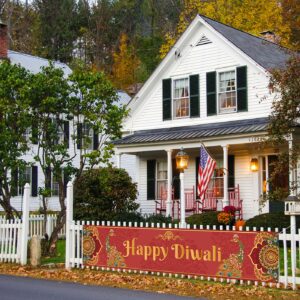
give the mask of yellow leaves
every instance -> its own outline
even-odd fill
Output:
[[[232,284],[227,284],[218,282],[195,280],[191,280],[175,278],[171,278],[147,275],[134,274],[110,272],[104,272],[88,269],[83,270],[79,269],[65,270],[62,264],[59,268],[56,264],[53,269],[45,268],[33,268],[29,266],[21,267],[15,264],[0,264],[0,274],[7,274],[37,278],[42,278],[52,280],[75,282],[85,285],[91,285],[110,286],[122,288],[128,288],[137,290],[152,291],[162,294],[172,294],[192,296],[197,297],[201,296],[210,299],[220,300],[235,299],[245,300],[258,299],[285,299],[287,300],[300,298],[298,291],[288,291],[281,289],[251,286]]]
[[[129,46],[128,38],[126,34],[122,33],[120,37],[119,46],[118,51],[113,53],[113,59],[114,61],[112,69],[112,79],[115,84],[118,88],[126,90],[128,86],[136,82],[136,74],[137,70],[140,65],[140,61],[135,54],[133,48]]]
[[[191,22],[197,13],[201,14],[225,24],[249,33],[259,36],[260,32],[267,30],[273,31],[280,39],[280,44],[284,46],[290,46],[291,30],[288,23],[284,19],[282,9],[277,0],[262,1],[260,0],[214,0],[210,1],[188,0],[184,0],[184,8],[179,17],[179,21],[176,30],[171,39],[166,35],[166,42],[161,46],[160,53],[161,59],[165,56],[179,37],[185,30]]]

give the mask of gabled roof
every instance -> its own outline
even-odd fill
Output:
[[[40,57],[27,54],[10,50],[8,50],[8,57],[12,64],[19,64],[26,69],[31,72],[35,74],[39,72],[41,72],[41,68],[47,66],[49,66],[49,60]],[[58,68],[62,69],[64,71],[64,75],[67,76],[72,73],[72,71],[67,64],[55,61],[53,61],[55,67]]]
[[[284,66],[289,57],[289,50],[271,42],[234,28],[213,20],[202,15],[197,15],[185,31],[179,38],[166,56],[157,67],[145,83],[139,92],[133,97],[129,103],[131,108],[140,105],[141,101],[136,101],[149,93],[149,92],[153,86],[153,82],[156,82],[163,74],[166,67],[174,63],[174,55],[177,49],[181,49],[187,45],[186,41],[195,31],[199,23],[207,27],[218,35],[233,48],[248,59],[250,63],[254,64],[262,70],[267,71],[273,68],[280,68]]]
[[[260,65],[268,70],[273,68],[284,67],[285,64],[289,57],[289,50],[269,41],[234,28],[226,25],[222,23],[216,21],[202,15],[199,15],[203,20],[221,34],[228,40],[237,47],[250,57]]]
[[[258,118],[254,119],[242,120],[236,121],[215,123],[211,124],[206,124],[190,126],[176,127],[163,129],[159,129],[136,131],[134,134],[126,136],[114,142],[115,145],[123,145],[147,143],[163,142],[167,141],[188,140],[203,139],[218,136],[226,136],[230,135],[260,132],[266,131],[268,127],[268,118]]]

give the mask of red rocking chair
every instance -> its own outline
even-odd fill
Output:
[[[199,200],[197,201],[198,205],[197,210],[201,212],[216,211],[217,209],[217,199],[215,191],[212,189],[210,189],[205,192],[205,196],[203,201],[202,202]]]
[[[235,207],[236,211],[235,213],[238,218],[241,219],[243,218],[243,214],[242,205],[243,200],[240,199],[240,194],[239,185],[236,186],[238,187],[228,189],[229,199],[229,205]]]
[[[184,189],[185,201],[185,212],[189,212],[193,213],[197,211],[197,207],[195,194],[194,187],[190,188],[188,188]],[[178,212],[180,216],[180,200],[179,202],[179,212]]]

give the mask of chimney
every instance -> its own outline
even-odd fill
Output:
[[[278,36],[276,36],[274,32],[267,30],[268,31],[264,31],[259,34],[264,38],[264,39],[273,43],[274,43],[278,44],[279,40]]]
[[[7,25],[5,24],[0,20],[0,60],[3,59],[7,59],[8,45],[7,29]]]

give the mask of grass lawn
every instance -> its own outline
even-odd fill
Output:
[[[64,263],[65,261],[65,240],[58,240],[57,245],[57,255],[53,257],[43,257],[41,261],[42,264],[57,263]]]

